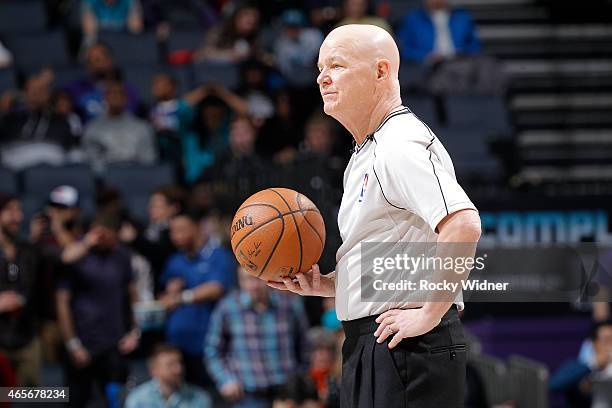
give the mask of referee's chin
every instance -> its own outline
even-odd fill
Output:
[[[323,109],[326,114],[333,117],[334,112],[337,110],[337,103],[325,102],[323,104]]]

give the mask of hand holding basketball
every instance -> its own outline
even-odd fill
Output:
[[[325,275],[321,275],[318,265],[314,264],[310,270],[304,273],[297,273],[294,279],[286,277],[284,278],[282,283],[272,281],[268,282],[268,286],[281,290],[286,290],[304,296],[335,297],[335,283],[333,279]]]

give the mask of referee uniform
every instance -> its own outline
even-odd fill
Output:
[[[463,406],[465,375],[466,345],[458,313],[463,307],[460,297],[433,330],[421,336],[404,339],[393,349],[388,349],[387,342],[378,345],[373,334],[377,327],[376,317],[389,309],[422,307],[422,303],[412,303],[395,298],[388,302],[366,302],[361,300],[361,242],[437,242],[437,224],[449,214],[464,209],[476,209],[456,180],[451,158],[433,132],[405,106],[390,113],[376,131],[355,148],[344,174],[344,191],[338,217],[338,223],[343,243],[337,251],[336,284],[336,311],[346,333],[346,339],[342,349],[343,363],[340,399],[342,408],[458,407]]]

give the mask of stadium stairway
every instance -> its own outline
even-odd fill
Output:
[[[568,194],[612,195],[612,166],[609,161],[612,151],[612,57],[612,27],[600,20],[605,13],[600,9],[601,17],[595,14],[574,16],[567,13],[560,17],[553,3],[535,0],[454,0],[453,4],[470,10],[476,20],[485,53],[500,58],[511,81],[508,104],[517,130],[516,147],[520,161],[519,171],[511,180],[514,186],[543,187],[546,194],[557,196]]]

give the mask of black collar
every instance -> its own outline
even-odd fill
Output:
[[[392,112],[387,116],[383,120],[376,130],[371,134],[368,135],[360,145],[353,139],[353,145],[350,153],[357,153],[370,141],[374,140],[374,134],[380,131],[385,124],[392,118],[403,114],[412,113],[409,108],[402,106],[401,109]]]

